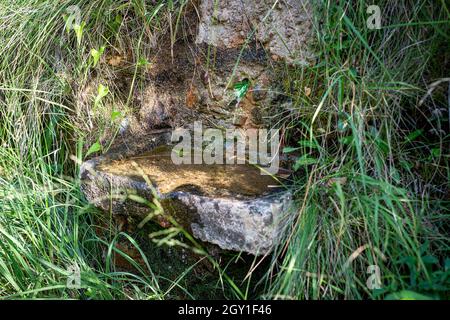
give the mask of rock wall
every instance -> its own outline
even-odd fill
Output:
[[[193,2],[183,15],[180,28],[184,34],[172,44],[168,34],[157,41],[158,47],[152,56],[146,57],[151,64],[147,71],[146,84],[142,89],[135,90],[133,104],[137,109],[130,122],[129,133],[134,137],[154,129],[181,127],[190,127],[194,120],[203,120],[206,125],[219,128],[241,127],[246,128],[270,127],[270,121],[267,117],[278,96],[274,71],[277,64],[300,64],[309,63],[313,57],[310,47],[312,32],[311,11],[309,2],[302,0],[271,0],[257,1],[227,0],[202,0]],[[249,89],[242,99],[237,99],[234,90],[234,85],[242,81],[249,81]]]

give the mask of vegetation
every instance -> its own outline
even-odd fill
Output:
[[[126,52],[134,62],[132,84],[127,94],[128,102],[145,66],[151,34],[169,30],[174,40],[180,29],[178,22],[187,5],[187,1],[99,0],[46,1],[42,0],[2,0],[0,9],[0,298],[70,298],[127,299],[210,298],[206,293],[212,285],[226,297],[297,299],[350,299],[449,298],[450,280],[449,231],[449,95],[450,9],[445,1],[426,0],[408,1],[376,1],[382,9],[382,28],[374,31],[366,27],[368,1],[317,1],[314,8],[317,63],[310,66],[279,66],[280,88],[286,98],[271,110],[272,122],[285,131],[285,153],[296,155],[292,185],[299,206],[273,255],[252,262],[249,275],[244,281],[237,281],[228,267],[243,257],[234,255],[226,266],[207,256],[214,270],[209,276],[195,275],[199,283],[194,287],[191,281],[194,262],[174,266],[172,274],[160,272],[168,267],[157,255],[147,257],[140,251],[145,267],[114,244],[120,239],[141,250],[135,237],[125,232],[118,233],[84,198],[80,190],[79,165],[87,155],[108,150],[108,145],[98,141],[113,141],[128,105],[115,106],[114,80],[98,85],[92,110],[85,110],[77,104],[79,90],[96,73],[107,79],[109,70],[100,63],[107,52]],[[68,289],[67,280],[72,265],[80,266],[83,290]],[[118,270],[112,261],[116,253],[126,258],[135,268],[131,271]],[[158,233],[157,250],[174,250],[181,243],[162,240]],[[207,254],[184,234],[183,238],[201,254]],[[371,276],[380,273],[381,285]],[[81,9],[79,18],[73,5]],[[99,236],[100,225],[105,236]]]

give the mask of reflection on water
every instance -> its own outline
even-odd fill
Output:
[[[195,191],[204,195],[215,197],[226,197],[231,196],[236,197],[250,197],[259,196],[274,190],[279,184],[273,177],[260,174],[260,170],[254,166],[246,164],[237,164],[229,165],[215,164],[211,165],[201,164],[189,164],[175,165],[171,159],[171,146],[162,146],[141,155],[122,160],[116,160],[100,165],[100,170],[118,175],[135,176],[139,175],[131,163],[132,161],[136,162],[156,185],[161,193],[166,193],[177,190]]]

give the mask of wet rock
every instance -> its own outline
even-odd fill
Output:
[[[170,215],[198,239],[215,244],[224,249],[242,251],[257,255],[268,253],[276,242],[292,205],[291,194],[279,185],[271,176],[261,175],[259,169],[248,165],[175,165],[170,158],[171,149],[167,147],[156,147],[168,143],[169,134],[157,134],[153,141],[149,140],[152,150],[138,155],[123,157],[118,154],[112,154],[87,161],[81,167],[82,190],[89,202],[100,208],[117,216],[129,216],[142,221],[151,211],[149,207],[135,201],[135,195],[152,202],[153,193],[143,177],[136,168],[136,164],[151,181],[166,214]]]

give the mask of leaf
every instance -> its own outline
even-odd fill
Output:
[[[109,91],[108,87],[101,84],[100,84],[98,88],[98,96],[100,96],[102,98],[106,96],[109,92]]]
[[[165,4],[164,2],[161,2],[159,5],[149,12],[145,14],[145,16],[148,24],[149,22],[149,25],[152,21],[157,15],[160,10]]]
[[[65,29],[68,34],[70,31],[70,26],[68,22],[69,22],[70,15],[63,14],[63,17],[62,15],[65,25]]]
[[[246,79],[247,80],[244,80],[235,84],[234,87],[234,93],[238,100],[242,99],[246,94],[248,90],[250,85],[250,81]]]
[[[440,157],[441,153],[441,149],[439,148],[432,148],[431,150],[431,154],[432,156],[437,158]]]
[[[299,140],[298,143],[301,146],[317,149],[320,149],[320,146],[318,145],[316,140],[310,141],[312,140]]]
[[[109,91],[108,87],[101,84],[100,84],[98,88],[98,93],[95,99],[95,105],[97,105],[109,92]]]
[[[150,63],[146,58],[142,57],[138,59],[137,65],[141,67],[144,67],[150,64]]]
[[[354,79],[356,79],[358,75],[358,72],[356,68],[352,67],[349,70],[349,72],[350,76]]]
[[[436,257],[429,255],[425,256],[423,256],[422,259],[423,263],[426,264],[431,265],[435,264],[439,264],[439,260]]]
[[[297,147],[297,148],[294,147],[284,147],[283,149],[283,153],[289,153],[297,150],[301,148]]]
[[[113,121],[117,119],[118,118],[122,117],[122,113],[119,111],[113,111],[111,114],[111,121]]]
[[[349,136],[344,137],[340,139],[340,142],[343,144],[348,145],[352,144],[354,139],[353,135],[349,135]]]
[[[110,21],[108,24],[112,32],[115,34],[118,32],[123,20],[122,16],[118,15],[117,14],[114,18],[114,20]]]
[[[100,151],[102,149],[102,145],[98,142],[95,142],[88,150],[85,156],[86,157],[92,154],[93,153]]]
[[[310,157],[308,154],[306,154],[296,160],[295,164],[293,166],[294,171],[297,171],[300,167],[314,164],[318,163],[318,159]]]
[[[92,48],[94,49],[91,49],[90,53],[93,59],[93,66],[95,67],[97,64],[100,58],[104,52],[105,48],[104,46],[103,46],[99,48],[99,50]]]
[[[389,152],[389,146],[384,140],[380,138],[376,138],[375,141],[375,143],[380,151],[385,154],[388,154]]]
[[[433,300],[433,298],[416,292],[408,290],[402,290],[402,291],[390,294],[385,297],[385,300]]]
[[[311,92],[311,88],[305,86],[304,88],[305,96],[308,97],[310,96]]]
[[[412,141],[416,139],[420,136],[422,135],[423,131],[424,130],[419,129],[417,130],[416,130],[412,132],[406,137],[407,141]]]
[[[84,21],[79,25],[74,24],[73,27],[74,30],[76,34],[77,40],[77,44],[80,45],[81,43],[83,32],[85,25],[86,25]]]

